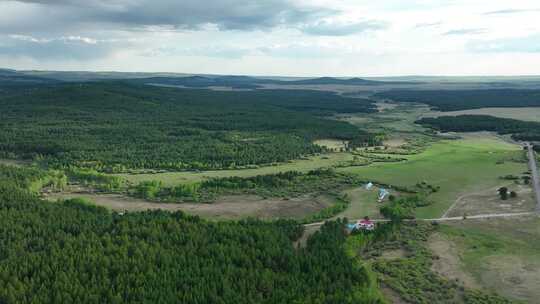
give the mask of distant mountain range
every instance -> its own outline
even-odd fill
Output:
[[[358,78],[340,79],[342,78],[325,77],[309,79],[295,80],[281,80],[261,78],[245,76],[216,76],[212,77],[202,76],[190,76],[186,77],[156,77],[136,79],[132,79],[131,81],[150,84],[189,87],[229,87],[237,89],[254,89],[262,87],[265,85],[295,86],[326,85],[340,85],[363,86],[372,86],[392,84],[419,84],[416,82],[398,82],[376,81]]]
[[[39,77],[26,75],[18,72],[14,70],[6,69],[0,69],[0,85],[7,86],[14,86],[38,84],[45,84],[58,83],[59,81],[57,80]]]

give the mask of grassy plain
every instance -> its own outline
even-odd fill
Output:
[[[46,196],[46,198],[52,201],[76,198],[82,198],[90,201],[97,205],[119,212],[127,212],[151,210],[183,211],[193,215],[197,215],[210,220],[235,220],[249,217],[263,219],[289,218],[301,220],[306,218],[334,204],[335,198],[326,195],[316,196],[306,195],[296,198],[289,199],[277,198],[264,198],[254,195],[234,195],[221,197],[214,202],[210,203],[161,203],[151,202],[118,194],[65,193],[57,193]]]
[[[450,240],[451,244],[456,247],[461,271],[465,272],[465,276],[472,276],[476,284],[488,290],[496,291],[500,294],[509,298],[535,304],[540,297],[540,253],[540,217],[528,217],[526,218],[477,220],[465,221],[442,225],[440,231]]]
[[[512,174],[517,175],[527,170],[526,163],[516,162],[512,159],[520,159],[524,153],[520,147],[503,141],[495,137],[484,137],[482,138],[469,138],[457,140],[445,140],[433,144],[423,152],[419,154],[407,156],[408,160],[400,163],[378,163],[365,167],[352,167],[338,169],[344,172],[360,175],[364,179],[400,186],[410,187],[420,182],[425,181],[432,185],[441,187],[440,191],[431,195],[432,205],[418,209],[416,215],[420,218],[433,218],[441,216],[454,202],[459,196],[468,193],[487,189],[495,187],[501,183],[499,177]]]
[[[532,107],[510,108],[499,108],[496,107],[492,108],[484,108],[469,110],[457,111],[443,112],[433,111],[426,113],[424,117],[456,116],[461,115],[488,115],[503,118],[515,119],[520,120],[527,121],[540,122],[540,107]]]
[[[381,218],[379,211],[380,204],[377,203],[378,193],[378,189],[374,188],[369,191],[360,186],[355,188],[346,190],[342,193],[346,194],[350,202],[349,207],[343,212],[338,215],[339,218],[346,217],[349,219],[359,219],[365,216],[369,216],[371,218]]]
[[[162,182],[166,186],[174,186],[180,184],[187,184],[202,181],[210,178],[231,177],[229,176],[247,177],[270,174],[275,174],[280,172],[293,171],[306,172],[321,168],[331,167],[343,162],[353,160],[352,153],[343,153],[332,153],[310,157],[305,159],[292,161],[287,163],[278,164],[274,166],[267,166],[251,169],[229,170],[204,171],[198,172],[191,171],[187,172],[173,172],[150,174],[117,174],[130,182],[136,184],[142,181],[154,180]]]

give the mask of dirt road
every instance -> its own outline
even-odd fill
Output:
[[[465,217],[461,216],[457,217],[445,217],[430,219],[420,219],[404,220],[407,221],[423,221],[434,222],[455,221],[459,221],[475,219],[479,219],[502,218],[517,217],[537,215],[537,212],[521,212],[519,213],[502,213],[488,214],[474,215]],[[317,222],[303,225],[306,227],[315,226],[320,226],[324,224],[324,222]],[[385,219],[374,219],[373,222],[388,222],[391,220]],[[359,221],[356,219],[350,219],[349,222],[354,222]]]
[[[529,161],[529,167],[531,171],[532,178],[531,182],[533,183],[532,186],[535,193],[535,195],[537,203],[537,212],[540,212],[540,182],[538,174],[537,164],[536,160],[536,156],[532,146],[530,143],[526,143],[526,146],[528,151],[527,153]]]

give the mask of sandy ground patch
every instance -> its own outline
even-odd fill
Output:
[[[288,200],[276,198],[264,199],[258,196],[252,195],[243,195],[223,197],[212,203],[183,203],[179,204],[167,203],[156,203],[134,198],[127,197],[119,194],[63,193],[52,194],[47,196],[48,200],[66,199],[78,197],[87,199],[98,205],[117,211],[139,211],[160,209],[171,211],[175,211],[179,210],[206,218],[217,219],[238,219],[248,217],[252,217],[264,219],[275,218],[295,218],[299,219],[328,207],[332,204],[332,199],[324,196],[318,197],[305,196]]]
[[[389,260],[393,260],[406,258],[407,254],[407,253],[404,249],[400,248],[399,249],[385,250],[382,253],[380,257],[382,259]]]
[[[445,236],[439,233],[435,233],[430,236],[428,243],[429,248],[438,258],[433,261],[432,270],[442,276],[450,280],[457,280],[465,286],[469,288],[479,288],[479,285],[471,275],[464,271],[456,245],[456,244]]]
[[[390,288],[383,285],[383,286],[380,287],[381,291],[388,303],[397,304],[404,304],[408,303],[400,298],[400,297],[395,291]]]
[[[408,142],[404,139],[400,138],[393,138],[395,139],[391,139],[383,141],[383,145],[392,148],[397,148],[402,146]]]

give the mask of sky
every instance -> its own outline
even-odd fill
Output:
[[[540,75],[540,1],[534,0],[247,0],[0,0],[0,67],[13,69],[199,73],[212,74],[292,76],[355,76],[453,75]]]

